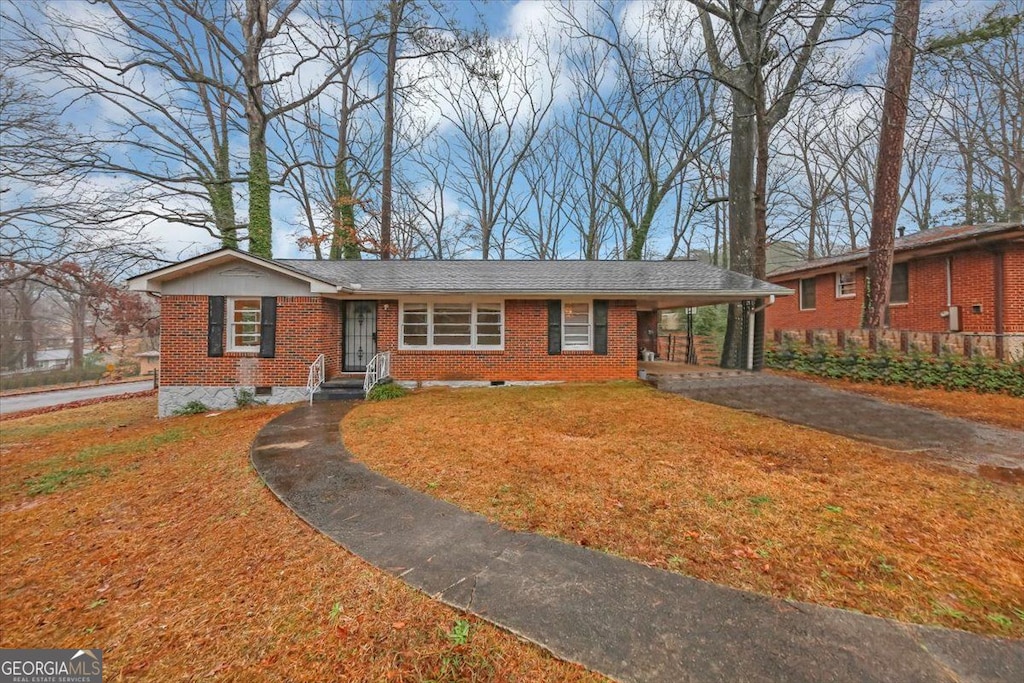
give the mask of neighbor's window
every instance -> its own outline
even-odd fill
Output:
[[[236,298],[228,300],[228,351],[259,351],[261,338],[261,300],[257,298]]]
[[[799,306],[800,310],[813,310],[816,306],[816,278],[809,278],[799,280]]]
[[[836,298],[846,298],[855,296],[855,271],[836,272]]]
[[[563,330],[562,348],[570,350],[589,350],[593,347],[591,335],[592,325],[591,315],[592,307],[589,302],[564,302],[563,307],[562,332]]]
[[[908,263],[893,264],[892,271],[890,294],[890,303],[909,303],[908,273]]]
[[[502,348],[503,334],[503,306],[501,302],[435,303],[406,302],[401,305],[401,347],[411,349],[473,349]]]

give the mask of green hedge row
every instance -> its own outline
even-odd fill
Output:
[[[88,382],[94,382],[107,377],[108,373],[107,367],[102,365],[88,365],[82,368],[19,373],[0,378],[0,391],[7,391],[11,390]],[[131,377],[137,375],[139,370],[139,364],[130,362],[117,367],[116,374],[120,377]]]
[[[980,356],[970,359],[952,355],[934,356],[917,353],[871,352],[855,346],[842,350],[822,345],[813,347],[790,343],[765,350],[765,363],[767,367],[859,382],[939,388],[987,393],[1002,393],[1024,398],[1024,361],[1002,362]]]

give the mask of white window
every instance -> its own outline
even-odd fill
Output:
[[[590,350],[592,346],[592,306],[590,302],[568,302],[563,302],[562,313],[562,350]]]
[[[261,300],[257,298],[233,298],[228,300],[228,310],[227,314],[228,322],[228,350],[237,352],[260,351],[261,333]]]
[[[408,349],[503,349],[503,302],[438,302],[434,303],[402,302],[401,307],[401,337],[400,348]]]
[[[854,271],[836,272],[836,298],[847,298],[855,296],[856,291],[855,282],[855,275]]]

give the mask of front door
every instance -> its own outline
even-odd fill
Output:
[[[376,325],[376,301],[345,301],[344,306],[343,335],[343,372],[364,372],[367,364],[376,353],[377,330]]]

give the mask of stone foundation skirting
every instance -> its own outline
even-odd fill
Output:
[[[163,385],[159,387],[158,400],[158,417],[167,417],[190,402],[197,401],[202,403],[212,410],[232,409],[237,407],[237,395],[244,390],[255,392],[255,386],[238,386],[234,387],[214,386],[171,386]],[[274,386],[269,395],[255,396],[256,400],[268,404],[282,404],[299,402],[309,399],[305,387]]]

